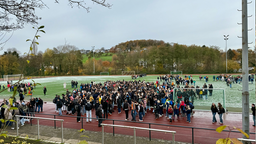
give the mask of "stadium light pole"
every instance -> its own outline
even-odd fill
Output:
[[[226,42],[225,51],[226,49],[226,74],[227,72],[227,44],[228,36],[230,35],[224,35],[224,39]]]
[[[95,46],[92,46],[93,56],[93,74],[95,74],[95,65],[94,54],[94,50]]]

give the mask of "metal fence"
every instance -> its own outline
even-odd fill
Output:
[[[136,144],[136,129],[146,130],[150,131],[154,131],[163,132],[172,133],[172,143],[175,144],[175,135],[176,131],[172,131],[157,129],[148,128],[136,127],[129,126],[119,125],[104,124],[100,124],[102,125],[102,144],[104,144],[104,126],[114,127],[118,127],[125,128],[134,129],[134,144]]]
[[[40,139],[40,133],[39,126],[40,126],[39,123],[40,118],[42,120],[51,120],[55,122],[57,121],[61,121],[61,143],[65,142],[64,141],[63,130],[63,124],[64,120],[62,119],[55,119],[49,118],[37,117],[27,116],[18,115],[14,116],[16,117],[16,126],[17,134],[15,135],[19,136],[19,131],[18,133],[19,129],[18,127],[19,121],[20,116],[22,118],[30,118],[37,119],[37,139]],[[32,121],[30,121],[30,122],[32,126]]]
[[[191,133],[191,143],[194,144],[195,142],[195,130],[201,131],[199,130],[210,131],[216,131],[216,129],[209,128],[191,127],[187,126],[171,125],[166,124],[152,123],[143,122],[133,121],[120,120],[112,119],[104,119],[104,121],[108,121],[115,125],[115,122],[124,122],[128,124],[129,123],[137,123],[147,125],[149,129],[153,127],[151,126],[159,126],[170,127],[186,129],[190,131]],[[41,115],[54,117],[51,119],[56,119],[56,117],[64,117],[77,118],[77,116],[73,116],[65,115],[59,116],[56,114],[46,114],[36,113],[36,115]],[[81,120],[81,129],[85,128],[84,127],[84,122],[83,122],[86,117],[80,116]],[[223,130],[223,132],[240,133],[239,131],[233,130],[231,131],[227,130]],[[149,130],[149,133],[148,137],[151,142],[152,137],[151,132],[151,130]],[[112,126],[112,133],[114,137],[115,135],[115,128],[116,127]],[[54,121],[54,127],[56,130],[56,121]],[[250,132],[250,134],[255,134],[254,132]],[[95,118],[90,118],[95,120],[97,119]],[[32,126],[32,121],[30,123]]]

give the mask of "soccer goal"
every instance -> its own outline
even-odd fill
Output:
[[[100,75],[109,75],[109,72],[100,72]]]
[[[122,71],[122,75],[135,75],[135,71]]]
[[[3,75],[4,81],[17,80],[19,80],[21,76],[21,80],[22,79],[24,79],[24,75],[22,74],[16,74],[12,75]]]
[[[170,71],[170,74],[173,75],[181,75],[182,77],[182,71]]]
[[[217,107],[218,102],[219,103],[221,103],[226,110],[226,96],[225,89],[223,88],[215,88],[211,89],[207,88],[208,89],[200,88],[174,88],[173,91],[173,99],[175,102],[178,101],[183,100],[184,102],[184,96],[185,94],[188,98],[189,96],[189,101],[193,101],[193,103],[195,107],[195,109],[210,110],[209,107],[211,107],[212,103],[215,103]],[[179,95],[183,96],[182,97],[182,99],[179,99]]]

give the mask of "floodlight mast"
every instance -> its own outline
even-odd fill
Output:
[[[227,44],[228,36],[230,35],[224,35],[224,39],[226,42],[225,51],[226,49],[226,74],[227,72]]]
[[[93,74],[95,74],[95,65],[94,54],[94,50],[95,46],[92,46],[93,56]]]
[[[243,78],[242,83],[242,87],[243,91],[242,92],[242,119],[243,131],[249,135],[250,135],[249,126],[249,98],[248,75],[248,28],[247,7],[247,0],[242,0],[242,74]],[[248,138],[245,136],[243,136],[244,139]]]

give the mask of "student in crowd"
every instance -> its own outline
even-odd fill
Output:
[[[218,103],[218,112],[220,120],[220,123],[218,123],[222,125],[223,123],[222,115],[225,113],[225,109],[222,107],[221,103]]]
[[[168,109],[168,114],[170,122],[172,122],[173,109],[171,105],[170,105]]]
[[[186,111],[185,109],[187,116],[187,122],[191,123],[190,117],[191,111],[191,109],[189,105],[186,106]]]
[[[86,110],[86,121],[88,124],[88,120],[90,123],[92,121],[91,117],[92,119],[92,104],[88,101],[85,106]],[[89,117],[89,120],[88,119]]]
[[[124,106],[123,110],[124,109],[126,116],[125,120],[128,120],[129,106],[129,104],[127,100],[125,100]]]
[[[98,120],[98,127],[101,127],[102,119],[102,105],[99,105],[98,110],[97,108],[96,115],[97,115],[99,119]]]
[[[46,95],[47,89],[45,86],[43,90],[44,95]]]
[[[253,125],[255,128],[255,104],[252,104],[251,111],[252,109],[253,120],[254,124]]]
[[[217,122],[216,118],[216,114],[218,111],[218,109],[214,103],[212,103],[211,109],[213,117],[212,122],[212,123],[216,123]]]

